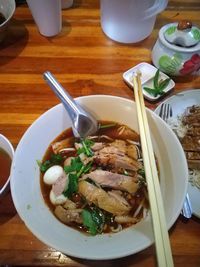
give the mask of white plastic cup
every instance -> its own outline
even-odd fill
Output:
[[[61,0],[61,3],[62,9],[66,9],[71,7],[73,4],[73,0]]]
[[[141,41],[150,35],[153,29],[155,22],[157,14],[164,10],[167,6],[168,0],[107,0],[101,0],[100,4],[101,6],[101,25],[102,29],[107,36],[112,39],[119,42],[124,43],[135,43]]]
[[[49,37],[57,35],[61,31],[62,27],[62,23],[61,4],[61,0],[27,0],[27,3],[40,33],[45,36]]]

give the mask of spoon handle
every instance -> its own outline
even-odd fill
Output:
[[[187,192],[185,199],[182,210],[182,215],[186,218],[188,219],[192,217],[192,209],[188,193]]]
[[[74,100],[61,85],[48,70],[43,74],[44,76],[44,78],[47,82],[51,88],[57,96],[60,99],[68,113],[73,123],[76,119],[77,115],[78,114],[83,112],[80,106],[78,108],[77,102],[76,104]]]
[[[96,132],[98,128],[98,124],[95,118],[74,101],[74,100],[69,94],[59,83],[49,71],[45,71],[43,75],[48,84],[51,88],[53,91],[61,101],[69,116],[72,122],[72,129],[75,136],[83,138],[87,136]]]

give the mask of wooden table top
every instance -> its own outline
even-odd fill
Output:
[[[158,16],[153,32],[148,38],[137,44],[127,45],[117,43],[107,38],[101,30],[99,4],[98,0],[74,0],[74,7],[63,11],[63,26],[61,34],[52,38],[47,38],[39,34],[38,30],[26,5],[18,6],[15,13],[8,31],[7,38],[0,45],[0,133],[8,137],[16,148],[22,136],[32,122],[44,112],[60,102],[55,96],[44,81],[42,75],[45,70],[50,70],[67,89],[73,97],[95,94],[104,94],[120,96],[131,99],[133,98],[133,93],[122,80],[122,73],[131,67],[141,62],[151,62],[151,50],[156,40],[160,27],[165,24],[183,19],[190,19],[200,26],[200,0],[170,0],[166,10]],[[116,260],[96,261],[80,260],[66,256],[41,242],[29,231],[16,212],[10,192],[0,202],[0,265],[31,266],[67,266],[71,267],[96,266],[135,266],[146,267],[156,266],[155,251],[153,246],[135,255]],[[200,220],[194,217],[188,221],[184,221],[181,214],[170,231],[170,237],[175,266],[180,267],[200,267]],[[200,77],[175,78],[176,86],[171,95],[189,88],[200,88]],[[146,101],[147,106],[153,109],[160,103],[152,104]]]

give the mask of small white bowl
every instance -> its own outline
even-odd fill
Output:
[[[11,159],[12,161],[14,154],[14,149],[12,145],[8,139],[4,136],[1,133],[0,136],[0,148],[4,149],[3,150],[7,152]],[[0,197],[4,196],[7,191],[8,193],[9,188],[10,176],[9,176],[6,182],[2,188],[0,188]]]
[[[141,63],[131,68],[130,69],[123,73],[123,78],[126,83],[131,87],[133,87],[133,85],[131,81],[131,78],[134,72],[139,71],[141,72],[141,80],[142,88],[146,86],[147,87],[153,88],[153,77],[155,76],[156,72],[158,69],[152,65],[148,63],[144,62]],[[163,95],[159,95],[155,97],[150,94],[143,89],[143,94],[145,98],[146,99],[150,101],[156,101],[158,100],[174,88],[175,84],[173,80],[171,78],[170,81],[168,85],[163,91],[164,94]],[[166,79],[170,77],[168,76],[161,71],[159,73],[159,78],[162,79]]]

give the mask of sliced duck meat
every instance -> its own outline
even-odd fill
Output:
[[[69,149],[71,145],[73,138],[67,138],[65,139],[64,139],[60,141],[53,143],[52,146],[53,152],[56,154],[58,154],[60,150],[67,148]]]
[[[53,193],[54,191],[55,196],[58,196],[62,194],[68,185],[69,180],[68,179],[68,175],[66,175],[63,171],[63,175],[59,177],[53,185],[52,188]]]
[[[98,154],[95,153],[94,160],[98,165],[101,165],[106,167],[110,165],[117,169],[120,168],[126,169],[129,170],[136,171],[141,168],[141,163],[125,155],[101,153],[101,151],[100,150]]]
[[[138,149],[136,145],[131,144],[127,146],[127,155],[130,157],[134,159],[138,159]]]
[[[105,145],[103,142],[95,142],[91,147],[92,150],[95,151],[101,150]]]
[[[124,156],[125,154],[125,152],[114,146],[108,145],[110,146],[107,146],[102,149],[98,151],[98,153],[103,154],[112,154],[110,155],[115,154],[120,156]]]
[[[141,162],[138,161],[130,158],[127,156],[120,157],[118,156],[116,157],[112,160],[111,159],[112,164],[114,164],[116,168],[121,168],[134,171],[138,171],[142,167]]]
[[[83,223],[82,222],[82,218],[81,215],[82,209],[65,209],[63,206],[59,205],[58,207],[57,205],[54,211],[54,212],[57,218],[61,221],[66,224],[69,224],[75,222],[79,224]]]
[[[107,171],[101,170],[96,170],[83,176],[83,178],[89,178],[96,182],[97,183],[102,186],[109,187],[129,192],[130,193],[134,193],[138,190],[139,186],[137,176],[133,177]]]
[[[131,139],[137,141],[139,141],[139,136],[136,132],[131,130],[131,129],[124,125],[120,127],[119,127],[118,131],[119,135],[123,135],[123,138],[126,139]],[[118,136],[115,138],[119,138]]]
[[[108,167],[106,166],[111,166],[117,169],[121,168],[129,170],[136,171],[141,168],[141,163],[137,161],[138,157],[137,152],[137,148],[133,144],[127,145],[125,141],[123,140],[118,140],[118,139],[113,142],[107,145],[102,149],[98,151],[95,152],[94,158],[95,162],[101,166]]]
[[[109,146],[114,147],[116,148],[124,154],[126,154],[126,142],[123,140],[118,139],[113,142],[109,144],[111,145]]]
[[[116,140],[110,144],[110,147],[113,147],[118,148],[119,151],[122,152],[130,157],[134,159],[138,159],[138,156],[137,149],[136,145],[130,144],[128,146],[124,140],[120,140],[118,139]],[[116,153],[119,154],[119,153],[120,152]],[[121,152],[120,154],[122,154]]]
[[[76,203],[75,203],[69,199],[67,199],[63,207],[66,209],[75,210],[77,208]]]
[[[130,211],[131,207],[127,201],[122,196],[118,195],[114,195],[113,196],[111,192],[108,193],[104,190],[86,181],[80,181],[79,184],[78,190],[81,195],[89,202],[94,204],[100,208],[115,215],[121,215],[126,214]]]

